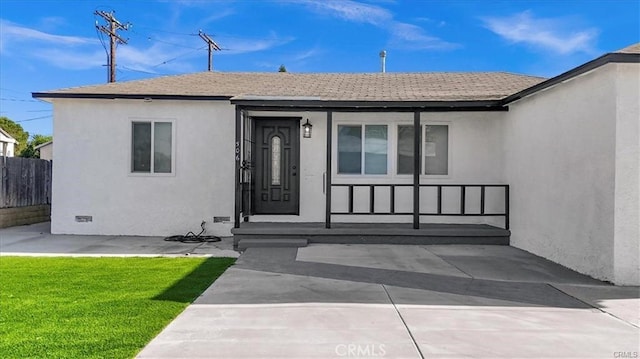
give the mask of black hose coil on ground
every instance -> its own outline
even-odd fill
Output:
[[[184,235],[176,235],[163,238],[166,241],[174,241],[184,243],[206,243],[217,242],[221,241],[221,237],[210,235],[202,235],[206,231],[205,226],[206,221],[202,221],[201,225],[201,229],[200,233],[196,234],[191,231]]]

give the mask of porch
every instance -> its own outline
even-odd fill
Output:
[[[485,107],[430,107],[434,104],[403,107],[345,107],[336,108],[277,105],[271,100],[232,100],[236,107],[236,176],[234,226],[232,230],[236,245],[242,239],[302,240],[306,243],[373,243],[416,244],[509,244],[509,185],[496,180],[496,176],[487,174],[499,172],[492,166],[483,167],[479,175],[461,177],[461,181],[448,171],[449,161],[445,156],[445,172],[433,174],[426,171],[428,163],[438,153],[447,153],[447,148],[429,149],[436,142],[428,142],[428,124],[434,113],[469,113],[503,112],[505,108]],[[382,157],[387,164],[370,176],[365,168],[365,137],[358,137],[357,142],[363,141],[356,151],[363,162],[356,174],[339,167],[342,159],[337,134],[341,128],[353,127],[353,116],[358,115],[368,118],[377,114],[398,119],[377,126],[384,129]],[[300,136],[300,128],[310,122],[314,123],[314,136]],[[467,158],[475,158],[482,142],[467,146]],[[287,210],[281,210],[275,206],[287,202],[292,206]],[[470,143],[467,138],[454,138],[459,143]],[[270,201],[275,204],[270,208],[258,206]],[[401,157],[404,162],[402,169],[396,163]],[[466,153],[459,146],[458,154],[463,157]],[[400,129],[405,131],[400,145]],[[360,135],[367,131],[365,124]],[[450,136],[445,132],[446,142]]]
[[[417,229],[410,223],[332,223],[331,228],[327,228],[325,223],[260,222],[244,222],[237,228],[231,229],[234,236],[234,245],[237,246],[241,240],[267,240],[272,239],[285,240],[302,240],[308,243],[372,244],[409,244],[414,245],[437,244],[462,244],[509,245],[510,234],[509,230],[485,224],[447,224],[423,223]]]

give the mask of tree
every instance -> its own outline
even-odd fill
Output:
[[[48,135],[34,134],[30,143],[35,147],[53,140],[53,136]]]
[[[278,72],[287,72],[287,70],[285,66],[286,65],[281,64],[283,65],[280,65]]]
[[[39,150],[35,149],[38,145],[54,140],[52,136],[41,135],[36,133],[19,154],[20,157],[31,158],[39,158],[40,155]]]
[[[0,127],[14,138],[18,142],[15,147],[14,153],[19,154],[22,150],[26,148],[28,144],[29,133],[24,130],[21,125],[4,116],[0,116]]]

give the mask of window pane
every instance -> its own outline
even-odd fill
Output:
[[[156,122],[154,125],[154,173],[171,173],[171,163],[172,129],[172,124],[168,122]]]
[[[448,125],[427,125],[425,129],[425,165],[426,169],[425,174],[430,175],[448,175]]]
[[[132,172],[151,172],[151,123],[133,123],[132,150]]]
[[[271,176],[272,177],[271,182],[272,185],[280,185],[281,171],[281,141],[279,136],[275,136],[272,138],[271,151],[272,149],[271,160],[272,161],[271,168],[272,173]]]
[[[402,125],[398,127],[398,163],[397,174],[413,174],[414,162],[414,125]]]
[[[365,125],[365,174],[387,174],[387,125]]]
[[[338,125],[338,173],[345,174],[361,174],[362,135],[362,130],[361,126],[346,126]]]

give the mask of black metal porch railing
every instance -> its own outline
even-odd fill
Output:
[[[500,216],[504,217],[505,223],[505,229],[509,229],[509,185],[501,184],[420,184],[419,187],[435,187],[437,190],[436,202],[437,202],[436,212],[419,212],[419,216]],[[331,187],[348,187],[348,207],[347,211],[331,211],[330,215],[414,215],[414,212],[410,212],[396,211],[395,197],[397,187],[414,187],[414,184],[333,184],[332,182]],[[486,212],[486,188],[502,188],[504,192],[504,210],[501,212]],[[443,201],[442,188],[460,188],[459,193],[459,212],[443,212]],[[362,187],[369,187],[369,202],[368,211],[354,211],[354,188],[359,188]],[[480,188],[480,195],[479,212],[467,212],[466,194],[468,188]],[[384,187],[389,188],[389,211],[376,211],[376,188],[382,188]]]

